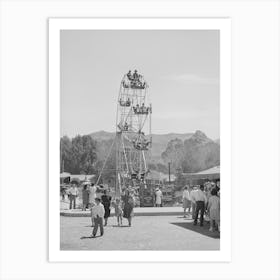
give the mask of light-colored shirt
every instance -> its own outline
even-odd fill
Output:
[[[191,190],[190,195],[190,199],[194,204],[195,202],[195,194],[197,191],[198,190],[194,189],[192,190]]]
[[[69,191],[70,194],[77,196],[78,195],[78,191],[77,187],[71,187]]]
[[[92,207],[92,212],[91,210],[92,216],[92,217],[97,218],[97,216],[98,216],[102,218],[104,217],[105,211],[104,207],[102,203],[99,203],[97,206],[97,204]]]
[[[100,192],[96,192],[96,198],[100,198],[101,200],[101,198],[103,194],[103,193],[99,191]]]
[[[157,192],[156,190],[156,204],[161,204],[162,193],[159,189]]]
[[[187,199],[190,200],[190,194],[188,190],[184,190],[183,192],[183,196],[182,194],[183,199]]]
[[[94,203],[96,196],[96,188],[97,190],[96,186],[90,186],[89,191],[89,201],[90,203]]]
[[[198,189],[197,191],[194,191],[192,195],[193,201],[197,202],[198,201],[205,201],[203,202],[207,203],[207,198],[205,194],[202,190]]]

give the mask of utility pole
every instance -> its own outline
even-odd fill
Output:
[[[170,169],[171,166],[171,162],[168,162],[168,166],[169,178],[169,184],[171,183],[170,174],[171,169],[170,171],[171,167]]]

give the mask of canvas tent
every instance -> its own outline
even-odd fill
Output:
[[[216,166],[196,173],[184,173],[183,175],[186,180],[187,180],[188,184],[199,184],[203,181],[209,180],[211,181],[220,179],[220,166]]]
[[[216,176],[220,177],[220,166],[217,166],[213,167],[209,169],[195,173],[198,176]]]

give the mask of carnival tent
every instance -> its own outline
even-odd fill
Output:
[[[197,175],[220,175],[220,166],[216,166],[214,167],[213,167],[209,169],[195,173]]]
[[[183,175],[189,182],[189,184],[194,184],[195,182],[197,183],[201,181],[210,180],[219,180],[220,178],[220,166],[215,166],[215,167],[195,173],[184,173]]]

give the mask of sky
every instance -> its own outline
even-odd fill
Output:
[[[219,31],[215,30],[110,30],[62,30],[61,36],[61,136],[66,135],[73,137],[79,134],[83,135],[102,130],[115,132],[117,102],[121,79],[130,70],[138,69],[138,73],[142,74],[149,85],[148,95],[153,107],[152,122],[152,133],[160,134],[171,133],[186,133],[201,130],[210,138],[215,139],[220,138],[219,89]]]

